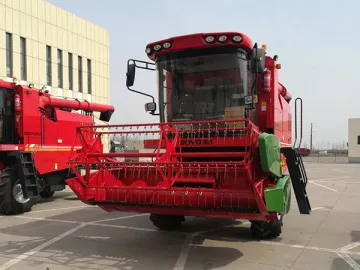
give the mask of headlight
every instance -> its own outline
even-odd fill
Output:
[[[235,42],[241,42],[242,41],[242,37],[239,35],[235,35],[237,36],[233,36],[232,40]]]
[[[151,48],[146,48],[145,52],[148,54],[151,52]]]
[[[253,98],[250,94],[250,96],[245,96],[245,105],[248,105],[253,103]]]
[[[171,47],[171,46],[170,42],[166,42],[163,44],[163,48],[167,49]]]
[[[151,103],[146,103],[145,106],[145,111],[148,112],[148,111],[152,112],[156,111],[156,103],[154,102],[149,102]]]
[[[154,46],[154,50],[158,51],[159,50],[161,49],[161,45],[158,44]]]
[[[206,42],[210,43],[214,41],[215,40],[214,36],[207,36],[205,39]]]
[[[225,42],[227,40],[227,36],[223,35],[221,36],[217,39],[221,42]]]

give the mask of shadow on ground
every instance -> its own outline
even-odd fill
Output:
[[[352,267],[343,259],[339,257],[333,259],[331,267],[329,270],[352,270],[357,269],[359,268]],[[359,260],[355,260],[356,263],[360,264],[360,262]]]
[[[53,202],[57,200],[67,200],[72,199],[73,201],[76,197],[77,201],[78,199],[74,194],[73,192],[62,191],[60,192],[55,192],[53,196],[48,198],[41,198],[36,201],[36,204],[41,204],[46,203]]]
[[[360,231],[352,231],[350,234],[352,238],[352,242],[356,242],[360,241]]]
[[[87,226],[52,244],[23,261],[18,263],[17,267],[27,267],[36,266],[36,269],[58,265],[88,269],[91,264],[91,269],[173,269],[184,245],[186,234],[180,232],[190,233],[207,230],[226,225],[235,225],[239,223],[232,220],[207,218],[198,218],[187,221],[184,227],[178,232],[156,232],[139,231],[108,227],[96,226]],[[43,220],[39,221],[25,220],[22,224],[0,229],[0,257],[11,259],[32,249],[77,226],[77,224],[52,222]],[[201,255],[201,261],[197,261],[197,265],[200,264],[202,269],[209,269],[225,267],[244,255],[238,249],[227,247],[205,247],[197,246],[195,251]],[[206,237],[217,239],[217,234],[207,233]],[[199,243],[204,236],[197,236],[195,240],[195,245]],[[244,232],[249,229],[243,229],[237,236],[240,240]],[[82,210],[78,210],[76,214],[81,215]],[[56,215],[51,219],[59,219]],[[63,213],[60,218],[65,218]],[[117,225],[121,225],[120,219]]]

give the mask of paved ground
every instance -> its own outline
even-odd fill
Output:
[[[306,165],[310,179],[308,190],[313,209],[311,216],[300,216],[294,199],[291,213],[286,217],[282,236],[274,241],[254,241],[251,237],[248,222],[208,219],[189,219],[181,232],[168,233],[156,230],[148,219],[148,215],[141,215],[134,213],[107,213],[95,207],[87,207],[75,199],[71,192],[59,192],[53,200],[36,205],[31,213],[15,217],[0,217],[0,270],[9,269],[45,270],[70,269],[225,269],[264,269],[268,270],[287,269],[305,270],[338,269],[345,270],[360,269],[360,186],[359,165],[339,164],[317,164],[311,163]]]
[[[309,162],[328,163],[348,163],[348,156],[340,155],[330,155],[332,154],[324,155],[318,155],[314,154],[306,157],[302,157],[305,162]]]

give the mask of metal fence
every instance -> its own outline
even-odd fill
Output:
[[[303,157],[303,161],[306,162],[328,163],[348,163],[348,155],[343,153],[337,153],[333,152],[335,153],[320,154],[316,153],[308,155],[310,156]]]

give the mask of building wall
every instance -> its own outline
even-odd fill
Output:
[[[360,118],[357,118],[353,119],[349,119],[348,122],[348,144],[349,142],[348,151],[348,155],[349,163],[360,163]]]
[[[0,0],[0,79],[10,80],[15,76],[20,83],[33,83],[36,88],[47,86],[52,95],[63,97],[77,98],[99,103],[109,104],[110,92],[109,63],[109,34],[107,30],[98,26],[93,23],[43,0]],[[7,50],[12,53],[12,73],[7,75]],[[79,89],[79,56],[82,64],[82,89]],[[58,50],[62,51],[62,73],[58,69]],[[8,50],[6,33],[10,33],[12,37],[12,48]],[[90,83],[88,88],[88,60],[91,60]],[[26,48],[22,54],[21,40],[25,40]],[[51,46],[51,57],[47,58],[47,46]],[[69,67],[69,54],[72,54],[72,68]],[[22,70],[26,70],[26,78],[22,77]],[[72,87],[69,79],[71,75],[68,71],[72,71]],[[26,69],[22,69],[22,63],[26,63]],[[47,67],[51,67],[51,72],[47,74]],[[51,82],[46,81],[51,74]],[[62,84],[58,83],[62,76]]]

